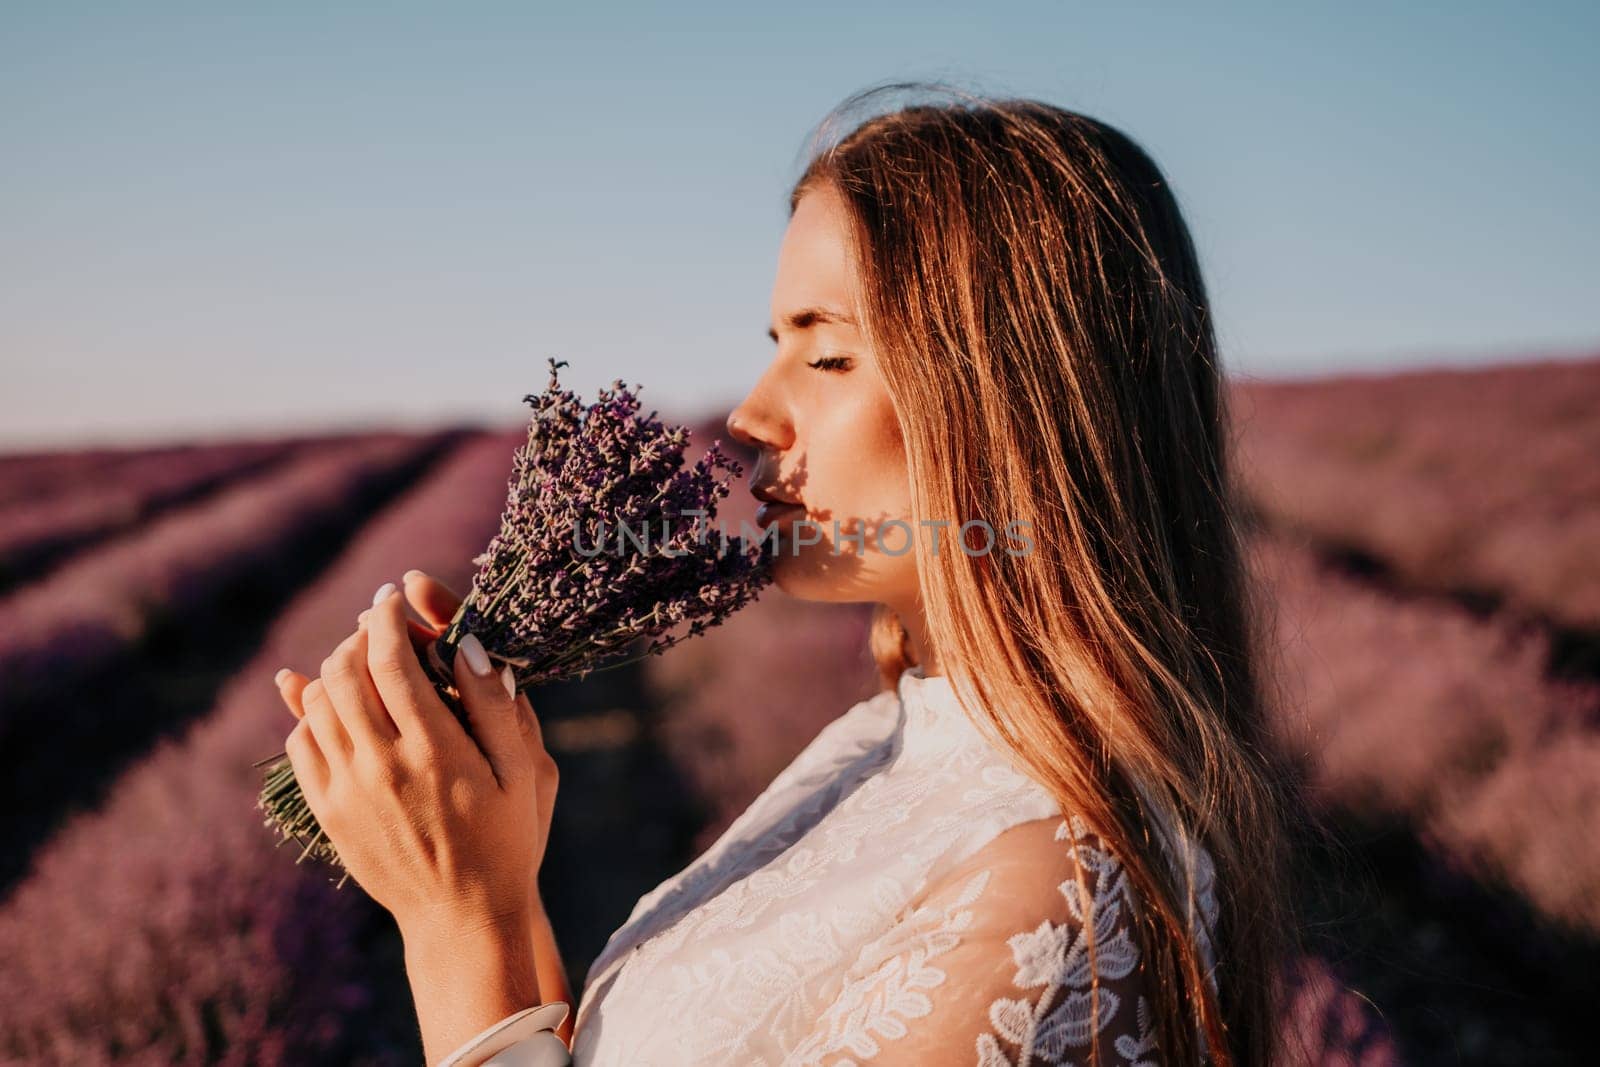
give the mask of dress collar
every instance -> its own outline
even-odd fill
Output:
[[[980,706],[969,686],[959,692],[947,675],[926,676],[922,664],[903,669],[898,679],[897,690],[901,711],[900,728],[902,757],[942,749],[982,736],[966,709]]]

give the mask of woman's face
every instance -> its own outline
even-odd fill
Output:
[[[899,423],[873,353],[852,319],[859,291],[857,273],[848,252],[845,210],[836,191],[825,185],[804,194],[791,218],[781,244],[770,310],[774,355],[769,365],[727,420],[728,433],[760,453],[751,477],[752,492],[798,502],[760,521],[778,526],[774,579],[785,592],[809,600],[887,603],[903,611],[918,598],[908,475]]]

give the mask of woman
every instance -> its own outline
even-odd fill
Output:
[[[1035,101],[962,98],[877,114],[815,152],[793,191],[771,304],[774,359],[727,421],[730,433],[759,451],[753,489],[782,533],[776,581],[800,598],[877,603],[871,645],[885,688],[832,721],[705,854],[645,896],[590,968],[576,1016],[536,885],[557,780],[528,701],[497,688],[481,648],[465,647],[456,665],[485,755],[449,720],[417,669],[400,596],[389,589],[313,680],[287,671],[284,698],[302,716],[286,746],[315,813],[356,879],[398,918],[430,1064],[558,1062],[591,1064],[1268,1063],[1274,1046],[1280,969],[1295,940],[1287,886],[1287,780],[1269,756],[1248,589],[1227,470],[1227,419],[1208,304],[1189,234],[1161,172],[1138,146],[1109,125]],[[405,597],[437,629],[454,609],[453,594],[413,572]],[[886,85],[849,99],[837,115],[899,87]]]

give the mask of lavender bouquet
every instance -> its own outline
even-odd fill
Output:
[[[772,576],[765,540],[751,544],[744,537],[708,539],[709,524],[730,487],[716,472],[743,473],[740,465],[720,452],[718,439],[692,467],[682,465],[690,431],[638,415],[639,401],[620,379],[587,408],[572,392],[558,389],[557,370],[566,363],[550,359],[550,380],[543,394],[523,398],[535,408],[526,445],[517,450],[499,531],[473,563],[477,568],[468,593],[446,629],[427,648],[421,662],[444,703],[471,734],[450,665],[465,633],[476,634],[493,662],[511,665],[518,686],[570,678],[644,659],[723,621],[757,596]],[[298,863],[310,855],[342,866],[336,851],[315,821],[285,754],[255,763],[270,764],[258,804],[284,839],[306,842]],[[642,655],[617,661],[641,643]]]

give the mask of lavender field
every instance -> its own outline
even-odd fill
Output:
[[[417,566],[464,588],[471,562],[495,528],[521,426],[0,456],[0,757],[6,814],[0,836],[0,1063],[417,1064],[422,1056],[394,925],[353,883],[340,890],[261,826],[254,761],[277,752],[293,723],[271,681],[284,664],[311,673],[381,583]],[[1302,851],[1313,952],[1298,969],[1286,1026],[1330,1064],[1569,1064],[1590,1058],[1586,1010],[1600,991],[1600,461],[1600,357],[1585,361],[1232,386],[1253,568],[1269,593],[1278,739],[1302,766],[1333,841],[1308,836]],[[774,588],[731,621],[642,664],[532,691],[563,785],[541,883],[575,986],[635,900],[702,850],[824,724],[877,688],[865,641],[869,606],[798,603]],[[730,453],[719,412],[695,421],[697,450],[719,436]],[[730,530],[754,511],[738,492],[720,519]]]

